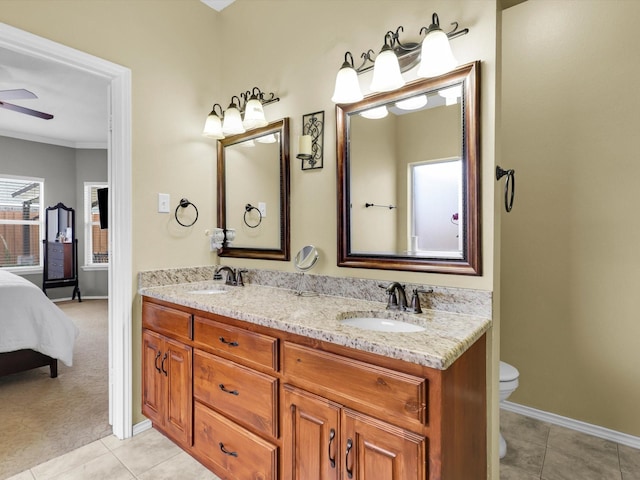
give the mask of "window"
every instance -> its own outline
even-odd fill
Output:
[[[85,230],[85,266],[94,267],[107,266],[109,262],[108,249],[108,229],[101,229],[100,222],[100,211],[98,201],[98,190],[107,187],[107,183],[85,182],[84,187],[84,208]]]
[[[42,267],[41,252],[42,238],[43,204],[42,199],[44,180],[40,178],[5,176],[0,176],[0,267],[9,267],[17,269],[27,269],[31,267]]]
[[[464,236],[462,229],[464,222],[462,216],[462,162],[460,158],[449,158],[409,164],[410,173],[410,196],[413,200],[411,218],[413,219],[409,249],[416,255],[423,255],[436,258],[440,257],[449,258],[463,258],[463,241]]]

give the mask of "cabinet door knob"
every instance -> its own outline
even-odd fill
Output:
[[[328,452],[329,460],[332,468],[336,468],[335,453],[332,457],[332,444],[335,438],[336,434],[335,429],[331,428],[330,431],[329,437]]]
[[[353,469],[349,467],[349,455],[353,446],[352,438],[347,440],[347,445],[345,459],[345,468],[349,479],[353,478]]]
[[[240,393],[236,390],[228,390],[223,383],[219,384],[219,388],[226,393],[238,396],[239,394]]]
[[[227,455],[235,457],[238,457],[238,453],[236,452],[231,451],[227,450],[222,442],[219,442],[219,446],[221,451]]]

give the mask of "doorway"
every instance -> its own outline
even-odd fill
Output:
[[[131,218],[131,73],[129,69],[105,60],[15,28],[0,22],[0,46],[13,51],[63,64],[106,79],[109,84],[110,123],[108,145],[108,182],[110,191],[109,208],[109,235],[110,255],[109,278],[109,416],[114,435],[121,439],[132,436],[132,386],[131,371],[132,367],[131,316],[132,303]]]

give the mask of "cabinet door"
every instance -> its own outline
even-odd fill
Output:
[[[192,348],[170,339],[165,339],[165,351],[166,359],[162,364],[162,369],[167,385],[167,394],[165,428],[169,435],[186,445],[191,445],[192,419],[192,384],[191,380],[192,364]]]
[[[147,330],[143,330],[142,370],[143,374],[142,382],[143,386],[142,397],[142,413],[155,424],[160,426],[164,425],[164,407],[166,395],[166,383],[162,374],[161,366],[162,360],[164,342],[161,336]]]
[[[426,476],[426,439],[422,436],[345,408],[342,415],[342,448],[345,453],[343,479],[372,480],[424,480]]]
[[[284,385],[283,414],[283,480],[338,480],[341,466],[341,457],[339,444],[340,424],[340,405],[323,398],[295,388],[289,385]]]

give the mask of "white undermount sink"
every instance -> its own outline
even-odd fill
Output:
[[[210,288],[207,288],[192,290],[186,293],[201,295],[207,295],[220,294],[227,293],[227,289],[220,287],[214,287]]]
[[[362,312],[358,314],[343,314],[338,319],[342,325],[346,325],[365,330],[396,333],[411,333],[420,332],[426,330],[422,326],[395,318],[390,318],[392,315],[382,312]]]

